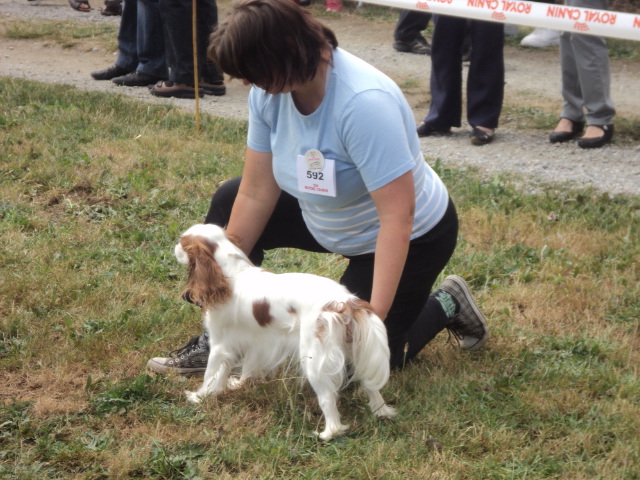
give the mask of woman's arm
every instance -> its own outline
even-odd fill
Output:
[[[259,238],[272,214],[281,192],[275,180],[272,170],[272,154],[257,151],[247,148],[246,152],[244,170],[237,197],[234,203],[227,228],[227,232],[238,239],[241,249],[248,255]]]
[[[371,304],[375,312],[381,319],[385,319],[393,302],[406,261],[414,219],[415,203],[414,181],[412,171],[408,172],[371,193],[377,209],[380,221],[380,227],[377,239],[374,264],[373,285],[371,299]]]

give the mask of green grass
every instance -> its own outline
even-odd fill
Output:
[[[247,124],[204,116],[200,135],[191,116],[171,107],[151,106],[121,97],[5,78],[0,83],[0,379],[0,477],[9,479],[54,478],[107,479],[252,478],[612,479],[640,479],[640,382],[638,378],[638,323],[640,315],[640,197],[611,196],[550,186],[545,194],[529,195],[516,188],[506,176],[484,181],[474,171],[445,168],[435,159],[429,159],[449,187],[462,219],[459,246],[446,272],[467,277],[491,323],[492,338],[485,350],[470,354],[457,351],[441,334],[407,370],[393,375],[383,394],[400,413],[394,422],[373,420],[360,390],[348,387],[341,398],[340,411],[351,427],[347,436],[324,445],[312,435],[322,418],[312,391],[286,370],[267,384],[248,387],[198,406],[188,405],[182,391],[197,388],[199,379],[150,377],[144,371],[146,359],[177,347],[201,329],[199,311],[178,299],[186,276],[173,257],[172,248],[182,230],[203,218],[216,184],[241,172]],[[345,262],[334,256],[282,250],[269,253],[265,266],[273,271],[310,271],[338,279]],[[513,109],[514,122],[531,113]]]
[[[80,44],[85,45],[90,41],[102,44],[106,47],[117,50],[117,43],[115,39],[118,29],[117,24],[107,23],[79,23],[68,21],[58,21],[34,19],[30,20],[12,20],[3,22],[2,36],[10,39],[23,40],[41,40],[54,42],[67,49]]]

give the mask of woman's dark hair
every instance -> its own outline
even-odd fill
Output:
[[[209,58],[217,64],[222,71],[234,78],[243,79],[270,92],[278,92],[288,85],[305,82],[314,77],[321,59],[322,50],[329,46],[336,48],[339,44],[333,31],[314,18],[309,11],[299,6],[292,0],[239,0],[233,4],[230,14],[222,21],[215,32],[211,36],[208,51]]]

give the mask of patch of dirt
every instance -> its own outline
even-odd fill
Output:
[[[540,182],[565,182],[579,186],[590,185],[613,194],[640,194],[640,145],[613,145],[594,151],[582,151],[574,144],[550,145],[546,138],[548,132],[515,130],[505,127],[498,129],[496,142],[486,147],[472,147],[467,139],[469,127],[465,125],[449,137],[423,139],[425,155],[439,158],[444,164],[473,165],[490,176],[504,171],[520,176],[525,184],[535,185]],[[151,103],[173,104],[185,109],[194,110],[194,100],[162,99],[150,95],[146,88],[119,87],[108,81],[94,81],[89,73],[114,64],[117,52],[107,51],[89,42],[67,48],[41,41],[0,39],[0,76],[11,76],[46,82],[69,84],[83,90],[96,90],[127,95]],[[341,47],[371,63],[395,80],[403,89],[418,123],[428,111],[428,82],[431,66],[429,57],[397,52],[391,47],[394,22],[372,22],[350,13],[348,8],[344,13],[321,18],[336,32]],[[552,112],[561,109],[559,53],[557,48],[541,50],[506,47],[505,52],[506,74],[505,103],[539,108]],[[1,19],[36,18],[85,22],[112,22],[118,26],[121,17],[103,17],[95,0],[90,14],[73,11],[65,0],[0,0]],[[640,84],[640,62],[613,59],[612,64],[612,95],[616,104],[619,118],[637,119],[640,108],[640,95],[635,94]],[[198,102],[200,110],[214,115],[243,120],[247,118],[247,88],[237,81],[227,83],[227,94],[221,98],[208,96]],[[221,17],[229,1],[223,0],[218,3]]]

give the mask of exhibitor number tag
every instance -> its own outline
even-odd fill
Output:
[[[299,191],[308,193],[336,197],[335,169],[335,161],[331,159],[325,159],[322,153],[318,150],[314,149],[310,149],[303,155],[297,156],[297,171],[298,187]]]

